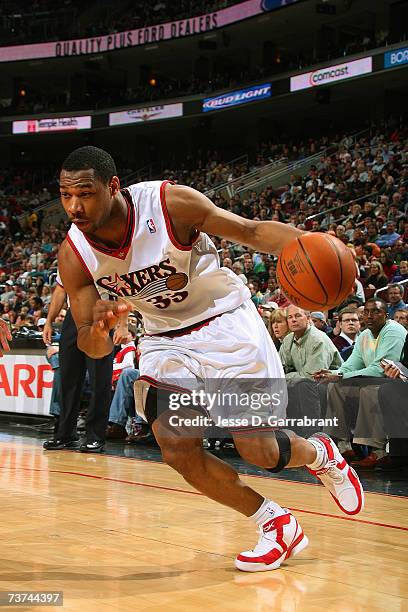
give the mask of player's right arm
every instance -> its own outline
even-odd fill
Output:
[[[130,309],[124,304],[101,300],[93,282],[86,273],[82,267],[77,256],[67,241],[65,240],[59,249],[58,266],[63,286],[69,296],[71,312],[78,330],[77,342],[78,348],[92,358],[98,359],[110,354],[113,348],[113,344],[109,334],[110,330],[114,328],[122,314]]]

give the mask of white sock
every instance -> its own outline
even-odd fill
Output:
[[[286,514],[288,511],[284,509],[274,502],[270,500],[265,498],[259,509],[251,516],[249,518],[255,522],[259,526],[263,525],[266,522],[278,516]]]
[[[316,459],[312,463],[307,465],[307,467],[314,471],[319,469],[323,467],[327,463],[328,459],[327,451],[325,445],[321,441],[316,438],[310,439],[309,437],[308,442],[312,444],[316,451]]]

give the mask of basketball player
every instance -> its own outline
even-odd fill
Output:
[[[60,178],[61,201],[72,225],[59,251],[60,274],[71,301],[71,308],[78,330],[78,347],[95,359],[111,353],[112,345],[109,333],[122,313],[132,309],[142,313],[146,334],[140,343],[140,387],[135,392],[137,409],[151,425],[165,461],[182,475],[187,482],[210,498],[250,517],[260,530],[260,539],[253,550],[239,554],[235,562],[237,568],[246,571],[276,570],[285,559],[305,549],[308,541],[296,519],[289,511],[261,495],[241,481],[233,468],[202,449],[201,431],[184,432],[170,426],[168,410],[158,414],[157,404],[159,391],[170,394],[176,387],[165,384],[168,379],[238,379],[243,378],[284,379],[283,370],[275,348],[260,317],[250,299],[249,290],[233,272],[219,266],[216,250],[206,233],[244,244],[259,251],[277,254],[300,233],[296,228],[276,222],[247,220],[217,207],[202,194],[189,187],[174,185],[167,181],[141,182],[121,191],[114,161],[108,153],[98,148],[87,146],[74,150],[63,163]],[[356,514],[363,508],[363,490],[355,472],[346,464],[332,440],[324,434],[316,434],[306,441],[288,430],[243,435],[241,430],[232,433],[237,450],[246,461],[274,472],[289,467],[306,466],[327,488],[340,508],[347,514]],[[95,285],[126,299],[126,303],[100,301]],[[187,407],[178,411],[183,417],[200,416],[200,409]]]

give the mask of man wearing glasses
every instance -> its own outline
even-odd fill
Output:
[[[348,307],[340,311],[339,316],[339,326],[341,331],[339,335],[331,338],[333,343],[338,350],[343,360],[346,360],[350,355],[355,345],[356,339],[360,332],[361,328],[360,322],[356,308]]]

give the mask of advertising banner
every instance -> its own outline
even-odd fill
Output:
[[[114,126],[134,123],[147,122],[175,117],[179,117],[183,115],[183,103],[171,104],[154,106],[138,108],[109,113],[109,126]]]
[[[0,62],[65,57],[94,54],[159,42],[212,31],[245,19],[295,3],[300,0],[247,0],[240,3],[221,10],[181,20],[105,35],[79,39],[23,45],[0,47]]]
[[[43,355],[19,355],[5,354],[0,362],[0,412],[8,412],[30,414],[45,416],[49,416],[50,401],[53,381],[53,371]]]
[[[259,100],[271,97],[271,84],[268,83],[226,93],[215,97],[204,99],[202,108],[203,112],[207,112],[240,105]]]
[[[12,128],[13,134],[41,133],[48,132],[72,131],[92,128],[91,127],[91,115],[87,116],[65,117],[58,117],[42,119],[33,119],[13,121]]]
[[[408,64],[408,47],[405,47],[397,49],[387,52],[384,55],[384,68],[389,68],[405,64]]]
[[[306,89],[317,86],[328,85],[357,76],[367,74],[372,72],[372,57],[366,57],[364,58],[318,69],[314,71],[291,77],[290,82],[290,91],[292,92]]]

